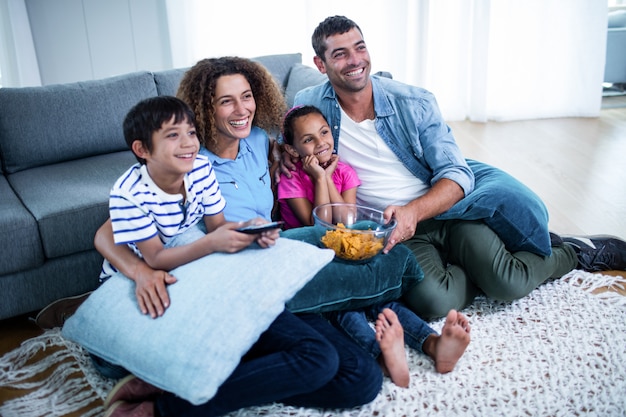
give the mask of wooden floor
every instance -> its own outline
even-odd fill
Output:
[[[559,234],[607,234],[619,236],[626,239],[626,107],[603,109],[599,118],[571,118],[534,120],[500,123],[474,123],[467,121],[449,123],[465,156],[497,166],[516,177],[538,194],[547,205],[550,215],[550,228]]]

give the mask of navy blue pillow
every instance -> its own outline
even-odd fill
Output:
[[[327,264],[286,304],[287,309],[295,313],[318,313],[343,310],[354,310],[394,300],[400,299],[403,294],[423,279],[423,272],[414,255],[409,248],[403,245],[396,245],[389,253],[377,255],[366,262],[345,261],[338,258]],[[281,236],[290,239],[298,240],[321,246],[320,239],[326,231],[322,228],[318,228],[313,226],[290,229],[282,232]]]
[[[470,195],[461,200],[446,212],[435,218],[440,220],[453,219],[476,220],[483,220],[502,240],[509,252],[526,251],[543,256],[550,256],[551,248],[548,226],[548,212],[542,200],[530,189],[512,176],[501,170],[481,162],[467,159],[468,164],[475,176],[475,189]]]

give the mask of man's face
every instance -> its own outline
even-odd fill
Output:
[[[318,57],[313,58],[320,72],[327,74],[330,81],[336,91],[357,92],[362,90],[368,85],[371,66],[369,53],[360,31],[356,27],[347,32],[331,36],[326,39],[327,49],[325,53],[325,62]]]

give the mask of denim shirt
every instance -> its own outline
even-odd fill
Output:
[[[510,252],[527,251],[543,256],[550,256],[551,250],[548,228],[548,212],[540,198],[527,187],[505,172],[481,162],[464,159],[448,126],[443,120],[433,94],[423,89],[372,74],[372,81],[377,132],[408,170],[419,179],[432,186],[442,178],[450,179],[462,187],[466,196],[448,210],[436,216],[437,220],[457,219],[470,220],[483,220],[502,240]],[[325,115],[333,132],[335,151],[339,149],[341,110],[335,93],[329,81],[322,84],[302,90],[295,96],[295,105],[308,104],[317,106]]]
[[[433,94],[426,90],[383,77],[371,75],[376,116],[375,125],[378,133],[407,169],[422,181],[432,186],[442,178],[446,178],[455,182],[463,189],[466,196],[474,190],[474,176],[456,143],[452,133],[442,117]],[[339,153],[339,140],[341,117],[340,107],[334,90],[329,81],[322,84],[302,90],[295,97],[294,105],[309,104],[318,107],[326,116],[333,132],[335,151]]]

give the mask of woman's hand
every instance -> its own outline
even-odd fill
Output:
[[[279,237],[279,228],[277,228],[250,235],[254,236],[258,245],[263,248],[267,248],[274,245],[276,241]],[[240,227],[250,226],[257,225],[261,225],[269,223],[269,222],[262,218],[254,218],[240,225]]]
[[[275,245],[276,241],[279,237],[279,229],[271,229],[273,230],[265,231],[258,235],[256,241],[259,246],[263,248],[267,248]]]

